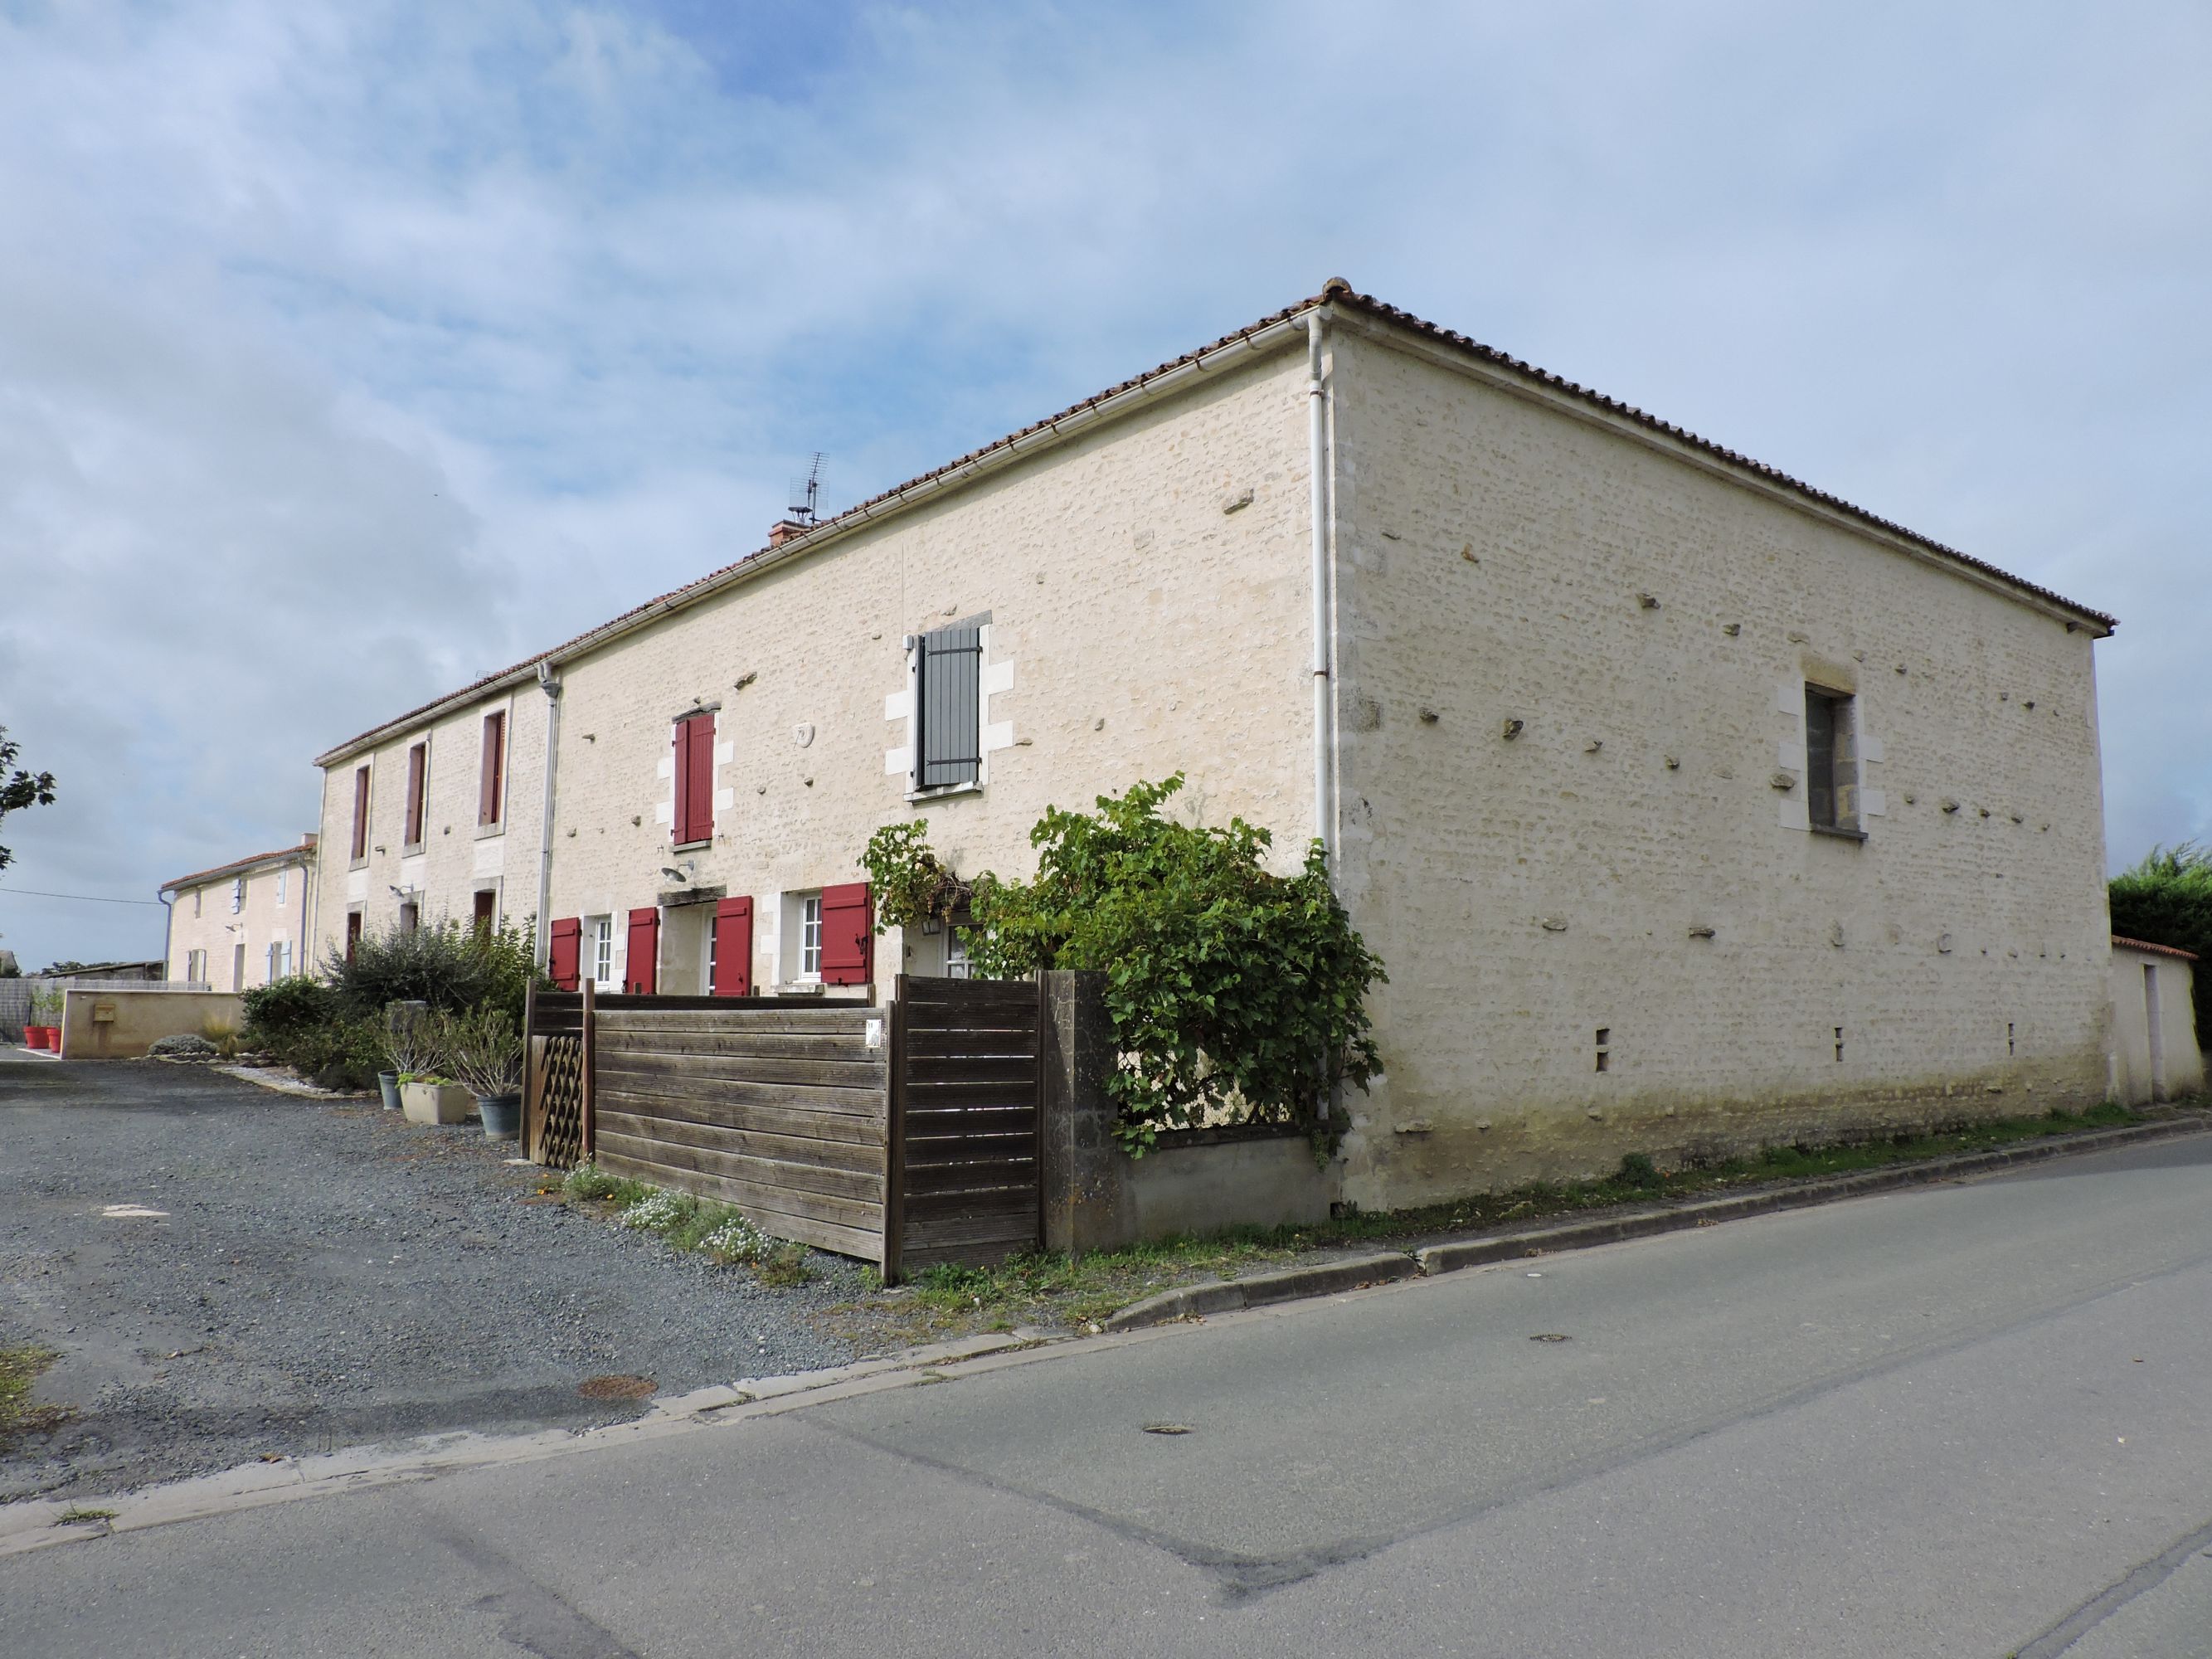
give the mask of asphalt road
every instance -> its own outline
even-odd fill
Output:
[[[60,1654],[695,1656],[739,1654],[1456,1654],[1513,1656],[2157,1656],[2212,1654],[2212,1136],[2040,1165],[2029,1174],[1903,1193],[1055,1351],[938,1385],[900,1389],[676,1437],[175,1525],[0,1559],[8,1650]]]

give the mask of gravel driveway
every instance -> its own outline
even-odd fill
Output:
[[[156,1062],[46,1063],[0,1053],[0,1347],[33,1343],[59,1352],[33,1399],[72,1413],[61,1427],[0,1451],[0,1501],[34,1495],[84,1495],[229,1467],[265,1453],[294,1454],[447,1430],[580,1426],[637,1415],[640,1402],[593,1402],[577,1392],[586,1378],[612,1373],[649,1376],[664,1392],[837,1363],[854,1356],[811,1316],[860,1289],[855,1266],[818,1255],[813,1283],[776,1290],[535,1196],[541,1171],[507,1164],[513,1144],[485,1142],[478,1130],[417,1127],[369,1103],[297,1100],[196,1067]],[[159,1216],[107,1216],[109,1206],[140,1206]]]

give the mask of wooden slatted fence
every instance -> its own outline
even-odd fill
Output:
[[[597,1014],[593,1100],[598,1164],[608,1170],[725,1200],[775,1235],[873,1261],[882,1261],[888,1129],[887,1018],[880,1007],[816,1005],[804,1007],[600,1010]]]
[[[806,998],[735,999],[535,993],[529,1011],[526,1133],[530,1157],[563,1169],[586,1156],[610,1171],[733,1203],[769,1233],[880,1264],[888,1280],[939,1262],[988,1263],[1039,1243],[1039,983],[902,978],[890,1008]]]
[[[900,977],[894,1010],[890,1242],[884,1267],[890,1279],[943,1261],[983,1265],[1037,1246],[1040,1239],[1039,1111],[1041,988],[1037,982]]]

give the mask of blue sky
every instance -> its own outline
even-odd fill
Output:
[[[2112,859],[2212,830],[2212,705],[2198,693],[2212,475],[2211,16],[2201,4],[1544,6],[531,5],[0,3],[0,720],[62,783],[62,802],[0,825],[18,860],[0,880],[0,941],[33,964],[157,950],[160,909],[30,897],[25,889],[147,899],[161,879],[295,839],[316,813],[312,756],[332,741],[752,549],[812,449],[829,451],[828,506],[859,498],[1315,290],[1328,274],[1639,405],[2123,619],[2099,654]]]

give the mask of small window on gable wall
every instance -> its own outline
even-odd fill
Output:
[[[238,914],[242,910],[246,885],[245,878],[235,878],[231,884],[230,909],[233,914]]]
[[[356,769],[350,847],[350,862],[357,866],[367,862],[369,842],[369,816],[371,782],[371,766],[365,763]]]
[[[1856,773],[1852,718],[1854,700],[1850,696],[1807,684],[1805,709],[1805,774],[1808,822],[1815,829],[1855,830],[1856,827]]]
[[[980,781],[981,621],[977,619],[930,631],[920,636],[916,647],[915,697],[915,786],[923,791],[975,783]]]
[[[427,775],[428,740],[412,744],[408,752],[406,793],[404,843],[407,849],[420,849],[425,840],[427,812]]]
[[[501,823],[503,811],[503,788],[506,757],[506,711],[497,709],[483,716],[480,754],[479,804],[478,823],[481,828],[495,828]]]

